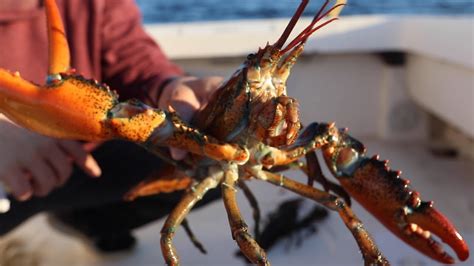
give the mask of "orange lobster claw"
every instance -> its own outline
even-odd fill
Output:
[[[323,148],[324,157],[332,172],[338,179],[343,188],[357,201],[380,221],[386,227],[405,242],[424,254],[440,262],[450,264],[455,262],[454,258],[444,251],[442,245],[432,237],[433,233],[454,250],[460,260],[465,261],[469,256],[469,250],[467,245],[452,223],[442,214],[432,207],[433,203],[421,201],[419,194],[408,186],[410,181],[400,178],[401,171],[391,171],[387,166],[388,161],[379,161],[377,155],[371,158],[365,157],[365,146],[342,131],[340,135],[342,145]]]
[[[140,143],[147,141],[156,128],[162,124],[167,117],[162,110],[156,110],[141,103],[132,101],[123,103],[118,103],[118,96],[105,85],[94,80],[90,80],[76,74],[74,69],[70,69],[70,53],[62,20],[55,0],[45,0],[45,7],[47,22],[49,49],[49,56],[48,75],[45,85],[37,85],[23,79],[18,72],[12,72],[0,68],[0,111],[16,123],[35,132],[52,137],[70,139],[90,141],[102,141],[119,138]]]
[[[70,54],[62,21],[58,9],[54,0],[45,0],[49,47],[49,66],[47,82],[43,85],[37,85],[23,79],[18,72],[12,72],[0,68],[0,111],[18,124],[42,134],[54,137],[87,140],[106,140],[109,134],[100,122],[106,118],[107,114],[106,110],[111,109],[115,100],[115,95],[104,86],[102,91],[97,90],[97,84],[82,78],[84,86],[78,89],[78,78],[70,69]],[[97,112],[101,109],[105,112]]]
[[[89,141],[104,141],[112,139],[121,139],[131,141],[143,145],[148,149],[152,150],[160,146],[170,146],[183,149],[218,160],[228,160],[242,163],[248,160],[249,154],[247,150],[235,144],[228,144],[206,135],[190,127],[175,114],[152,108],[136,100],[130,100],[126,102],[118,102],[118,95],[110,90],[108,86],[97,81],[88,79],[76,74],[74,70],[70,69],[70,53],[63,25],[59,11],[54,0],[45,0],[45,8],[47,19],[49,50],[49,64],[46,85],[37,85],[23,79],[18,72],[12,72],[0,68],[0,112],[18,124],[28,129],[50,137]]]

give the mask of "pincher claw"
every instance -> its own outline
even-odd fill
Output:
[[[432,237],[435,235],[453,249],[461,261],[465,261],[469,256],[469,250],[467,244],[454,226],[446,217],[433,207],[433,202],[422,201],[418,193],[410,188],[409,181],[400,177],[401,171],[389,170],[388,161],[380,161],[378,155],[371,158],[365,156],[365,148],[360,142],[341,131],[338,137],[340,138],[337,146],[330,146],[323,149],[326,162],[343,187],[350,195],[370,212],[393,233],[408,244],[422,253],[442,263],[452,264],[456,261],[452,256],[445,252],[440,242]]]

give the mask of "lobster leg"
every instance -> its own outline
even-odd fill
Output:
[[[248,227],[243,219],[238,206],[236,198],[236,182],[238,179],[238,170],[236,165],[232,163],[224,165],[224,180],[222,184],[222,189],[224,204],[227,212],[233,238],[237,243],[242,252],[253,264],[260,265],[270,265],[267,259],[265,252],[248,232]]]
[[[177,228],[183,221],[194,205],[205,195],[207,191],[216,187],[222,179],[223,175],[221,170],[216,170],[208,177],[201,181],[189,191],[185,194],[179,203],[169,215],[166,220],[161,231],[161,240],[160,240],[163,256],[167,265],[179,265],[179,257],[172,241]]]
[[[286,147],[284,150],[271,147],[263,146],[261,148],[263,154],[258,158],[252,158],[268,168],[276,166],[287,165],[294,162],[308,153],[317,149],[319,149],[326,145],[331,141],[332,136],[336,135],[338,130],[334,126],[333,124],[324,124],[312,123],[303,130],[292,145]]]
[[[259,205],[257,200],[255,196],[250,189],[246,184],[244,180],[240,179],[239,180],[238,185],[242,190],[250,205],[253,211],[253,216],[255,224],[254,227],[254,235],[257,240],[260,238],[260,225],[261,213]]]
[[[265,171],[261,171],[253,173],[259,178],[266,181],[294,192],[300,195],[313,200],[327,207],[332,210],[337,211],[348,229],[350,230],[358,244],[366,265],[389,265],[388,261],[384,257],[377,247],[374,241],[359,219],[353,212],[351,208],[340,198],[325,192],[290,179],[286,177]]]
[[[322,186],[326,192],[333,192],[344,199],[346,203],[350,206],[351,204],[351,199],[349,194],[339,185],[331,181],[326,177],[324,175],[317,157],[315,151],[310,151],[305,154],[307,163],[305,165],[301,162],[294,162],[288,165],[277,166],[272,168],[268,169],[270,172],[275,173],[287,170],[292,168],[300,170],[305,173],[308,177],[307,185],[312,187],[315,181],[322,185]]]
[[[329,142],[328,136],[331,136],[337,129],[332,125],[320,124],[314,123],[305,128],[303,132],[290,147],[284,150],[266,146],[260,146],[261,151],[264,155],[259,158],[251,158],[269,169],[277,168],[280,166],[286,166],[293,163],[301,157],[306,156],[307,164],[306,166],[302,165],[297,167],[308,175],[308,185],[312,186],[313,181],[318,181],[326,191],[332,191],[345,199],[346,203],[350,204],[350,196],[344,190],[342,187],[328,180],[323,174],[314,150],[320,148]]]
[[[307,166],[305,171],[308,176],[308,185],[311,186],[313,185],[313,181],[316,181],[321,184],[326,192],[332,191],[333,192],[344,199],[345,202],[351,207],[351,201],[350,197],[346,191],[339,185],[329,180],[325,177],[323,173],[315,152],[312,151],[306,154]]]
[[[160,169],[152,173],[148,178],[141,182],[129,191],[124,197],[124,199],[130,201],[134,200],[139,197],[154,195],[161,193],[169,193],[180,190],[183,190],[190,187],[192,182],[192,178],[179,171],[173,166],[169,165],[166,165]]]

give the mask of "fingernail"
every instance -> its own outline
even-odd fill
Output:
[[[178,149],[172,148],[170,150],[171,157],[175,160],[182,160],[186,157],[187,153],[186,151]]]
[[[86,167],[89,171],[89,174],[94,177],[100,177],[102,173],[101,169],[100,167],[92,156],[88,156],[85,163]]]
[[[101,169],[99,169],[101,168],[97,166],[97,167],[92,169],[93,175],[95,177],[100,177],[102,173]]]
[[[31,198],[33,193],[32,191],[27,191],[29,192],[26,192],[19,196],[18,199],[20,201],[25,201]]]

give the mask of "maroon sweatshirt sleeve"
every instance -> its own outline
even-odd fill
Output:
[[[177,66],[168,60],[160,48],[144,31],[139,10],[133,0],[56,0],[65,25],[72,58],[72,66],[85,77],[98,79],[106,83],[120,94],[121,100],[137,98],[150,104],[156,102],[157,88],[160,88],[164,81],[172,77],[182,75],[182,70]],[[15,11],[7,12],[0,12],[0,66],[14,71],[19,70],[24,77],[37,83],[43,83],[47,67],[47,45],[46,20],[43,8],[39,7],[33,10],[22,12]],[[152,97],[152,102],[148,101]]]
[[[164,81],[177,76],[182,75],[182,70],[177,66],[168,60],[160,48],[144,31],[142,26],[141,15],[134,1],[132,0],[105,0],[104,13],[101,26],[102,56],[102,80],[113,88],[117,90],[122,100],[126,99],[135,98],[145,101],[149,104],[152,97],[152,103],[156,103],[156,98],[159,93],[158,88],[160,88]],[[152,91],[154,95],[149,95]]]

